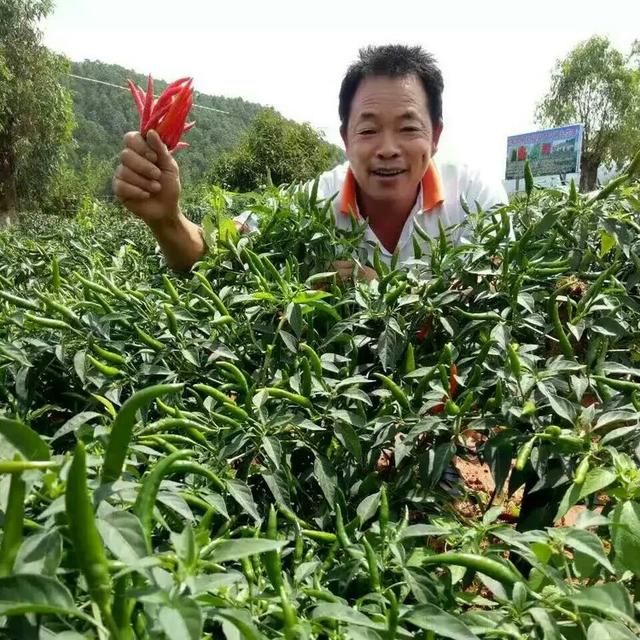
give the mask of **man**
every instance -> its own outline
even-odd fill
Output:
[[[349,227],[352,214],[366,226],[364,240],[371,259],[375,245],[380,245],[383,259],[388,261],[397,248],[401,263],[413,257],[414,222],[432,236],[437,236],[440,220],[446,228],[461,223],[466,215],[460,203],[461,198],[473,206],[476,201],[484,210],[508,200],[500,183],[492,184],[464,165],[437,164],[434,159],[443,128],[442,109],[443,79],[433,57],[418,47],[389,45],[362,49],[357,62],[350,66],[343,80],[339,96],[340,129],[348,162],[320,176],[318,194],[320,198],[333,198],[335,224]],[[177,270],[188,269],[206,252],[201,230],[181,213],[179,205],[180,183],[178,165],[154,130],[144,140],[138,132],[126,133],[125,146],[113,182],[114,193],[129,210],[149,224],[170,266]],[[352,271],[352,263],[337,263],[336,267],[345,275]],[[255,227],[255,221],[245,215],[238,223]],[[459,231],[453,241],[460,242],[463,237]]]

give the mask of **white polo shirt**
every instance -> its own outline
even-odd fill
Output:
[[[398,242],[399,264],[414,258],[413,239],[414,235],[425,253],[428,249],[427,244],[415,231],[414,222],[422,228],[429,237],[437,238],[439,234],[439,220],[447,228],[462,223],[467,215],[461,205],[461,198],[467,203],[471,211],[476,211],[476,203],[484,210],[508,203],[507,193],[501,183],[488,181],[478,172],[465,165],[449,163],[439,164],[433,158],[422,180],[416,201],[405,223]],[[367,250],[369,262],[372,262],[375,246],[380,245],[382,259],[389,264],[392,255],[379,240],[365,219],[361,218],[358,211],[355,180],[348,161],[320,175],[318,187],[318,199],[332,199],[335,222],[339,228],[350,229],[352,214],[365,228],[363,244]],[[254,217],[244,214],[235,219],[255,230],[256,226]],[[463,230],[457,229],[452,236],[453,244],[464,242]]]
[[[401,232],[398,242],[399,262],[403,263],[414,258],[413,239],[414,235],[424,252],[428,250],[427,243],[415,232],[414,224],[419,226],[430,237],[437,238],[439,234],[439,221],[447,228],[462,223],[467,215],[461,205],[462,197],[472,211],[476,210],[476,201],[483,210],[508,202],[507,194],[501,184],[492,184],[467,166],[449,163],[439,164],[433,159],[421,182],[417,198]],[[349,167],[349,162],[345,163],[321,175],[318,190],[319,197],[327,198],[336,197],[333,201],[336,224],[341,228],[349,229],[351,225],[350,211],[366,226],[364,239],[371,263],[375,246],[380,245],[382,259],[388,263],[393,255],[384,246],[366,221],[359,217],[355,186],[355,179]],[[452,240],[456,245],[464,240],[462,230],[458,229],[453,234]]]

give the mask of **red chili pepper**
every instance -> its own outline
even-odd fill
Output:
[[[136,107],[140,116],[140,132],[145,136],[150,129],[155,129],[170,151],[178,150],[188,147],[188,143],[180,142],[180,138],[194,126],[195,122],[186,123],[189,112],[193,104],[193,97],[192,78],[188,77],[181,78],[169,84],[155,102],[154,100],[153,87],[153,79],[149,74],[146,92],[129,80],[127,82],[128,87],[134,99]]]

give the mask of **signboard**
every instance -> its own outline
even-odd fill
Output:
[[[533,176],[543,176],[576,173],[580,172],[580,159],[582,147],[583,124],[577,124],[507,137],[506,180],[523,178],[525,160],[528,160]]]

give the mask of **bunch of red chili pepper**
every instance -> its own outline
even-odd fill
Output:
[[[155,129],[170,151],[178,150],[189,146],[188,144],[180,141],[181,137],[194,126],[195,122],[186,123],[186,119],[193,104],[193,97],[192,78],[188,77],[182,78],[168,85],[156,101],[154,99],[153,80],[149,74],[146,92],[130,80],[126,81],[133,96],[140,118],[140,132],[144,137],[150,129]]]

